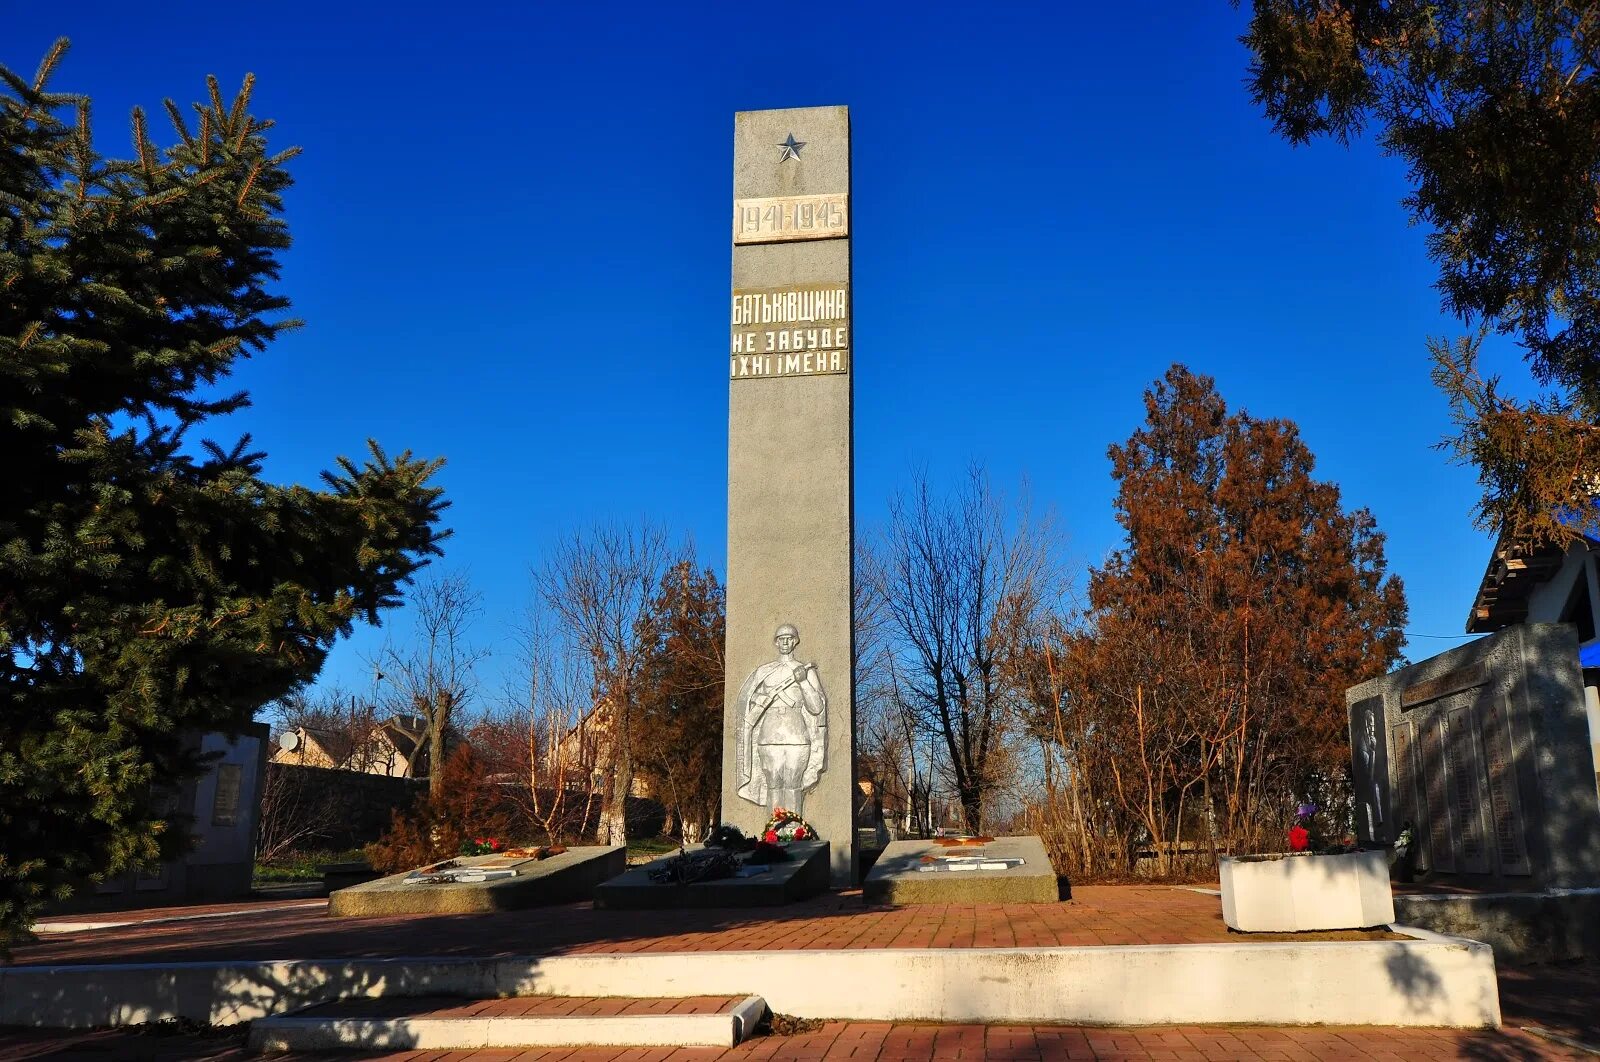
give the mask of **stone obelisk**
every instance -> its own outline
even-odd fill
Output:
[[[831,883],[839,888],[855,880],[854,800],[853,480],[850,156],[848,111],[844,106],[740,112],[735,117],[730,324],[729,485],[725,727],[722,818],[749,833],[758,831],[776,805],[799,811],[831,846]]]

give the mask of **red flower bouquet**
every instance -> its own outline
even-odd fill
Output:
[[[1293,825],[1288,832],[1288,838],[1291,851],[1296,852],[1302,852],[1308,850],[1310,843],[1310,832],[1302,825]]]

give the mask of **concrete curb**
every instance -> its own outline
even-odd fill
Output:
[[[716,1014],[443,1018],[416,1017],[379,1019],[302,1016],[282,1016],[260,1019],[252,1024],[247,1046],[258,1051],[323,1050],[453,1050],[512,1047],[574,1046],[735,1046],[750,1034],[766,1007],[760,996],[749,996],[728,1010]]]
[[[329,902],[325,899],[312,900],[272,905],[255,906],[225,911],[183,915],[161,916],[149,918],[102,921],[80,921],[62,920],[37,922],[32,928],[33,932],[43,935],[71,933],[134,926],[147,926],[207,920],[255,916],[261,914],[325,906]]]
[[[759,994],[775,1011],[808,1017],[853,1020],[1106,1025],[1222,1024],[1498,1027],[1500,1010],[1492,949],[1481,943],[1397,927],[1409,940],[1015,948],[875,949],[566,955],[487,959],[413,958],[396,959],[0,968],[0,1025],[77,1028],[122,1025],[179,1017],[215,1024],[236,1024],[350,996],[452,995],[484,999],[502,995],[631,996],[647,985],[651,994],[675,996]]]

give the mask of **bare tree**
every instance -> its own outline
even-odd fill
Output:
[[[551,630],[542,612],[530,606],[525,623],[517,630],[517,670],[507,683],[498,713],[475,729],[491,734],[483,743],[493,770],[518,777],[515,799],[525,817],[537,825],[550,842],[563,844],[589,830],[599,796],[598,735],[590,717],[591,701],[586,692],[583,662],[571,646]]]
[[[911,721],[897,701],[894,662],[887,634],[887,610],[880,592],[885,584],[874,570],[878,555],[863,543],[857,549],[854,612],[854,630],[856,650],[855,695],[857,710],[857,773],[874,784],[887,818],[899,831],[896,835],[926,835],[927,787],[919,766]]]
[[[596,716],[603,713],[606,732],[601,739],[605,788],[599,831],[602,844],[626,844],[626,803],[632,789],[634,773],[633,727],[639,707],[640,679],[652,650],[640,633],[646,630],[653,600],[666,570],[676,559],[663,530],[646,522],[638,525],[609,524],[574,533],[557,546],[536,576],[539,592],[589,666]]]
[[[981,468],[972,467],[965,482],[948,498],[935,498],[924,475],[917,478],[910,492],[891,501],[891,520],[875,561],[866,567],[885,614],[895,701],[907,720],[907,729],[935,733],[942,744],[942,768],[948,773],[968,830],[982,831],[986,801],[1002,780],[994,775],[1019,702],[1014,654],[1059,586],[1049,523],[1034,524],[1025,510],[1008,515]]]
[[[267,767],[260,801],[255,861],[268,865],[289,852],[329,836],[340,824],[340,813],[337,805],[315,798],[304,783],[304,775],[313,773],[310,769],[274,763]]]
[[[411,643],[403,651],[388,647],[383,651],[382,662],[392,693],[384,700],[392,713],[417,715],[423,720],[428,748],[430,798],[438,798],[442,783],[446,736],[457,713],[464,710],[474,691],[473,677],[476,664],[489,654],[486,650],[475,648],[467,641],[471,625],[481,611],[481,597],[463,572],[438,574],[419,582],[409,597],[415,624]]]

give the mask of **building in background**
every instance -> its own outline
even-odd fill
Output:
[[[431,771],[425,719],[414,715],[397,715],[363,729],[295,726],[279,734],[270,757],[273,763],[351,771],[400,778],[426,779]],[[446,750],[452,750],[463,739],[452,729],[446,732]]]

